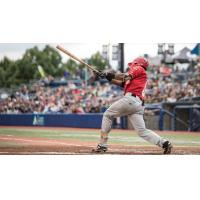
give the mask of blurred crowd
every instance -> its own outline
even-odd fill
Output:
[[[166,67],[163,65],[157,66],[153,66],[149,68],[148,77],[148,79],[146,91],[146,103],[169,102],[174,102],[187,100],[191,100],[195,97],[196,97],[200,96],[200,58],[199,58],[194,61],[190,63],[186,64],[182,64],[177,62],[175,62],[175,64],[170,67]]]
[[[104,112],[109,105],[123,96],[123,91],[118,86],[112,85],[106,82],[102,83],[98,81],[93,84],[85,85],[85,81],[81,81],[81,85],[77,85],[72,81],[67,81],[67,85],[60,85],[53,88],[51,84],[54,80],[52,76],[44,83],[38,82],[30,86],[24,85],[18,90],[13,93],[6,98],[0,100],[0,113],[93,113]],[[164,65],[154,66],[149,67],[148,74],[148,81],[146,89],[146,104],[150,103],[175,102],[200,96],[200,58],[185,66],[177,62],[171,66],[166,68]],[[162,72],[165,67],[164,73]]]
[[[107,83],[102,85],[98,84],[95,86],[90,85],[90,86],[77,87],[73,82],[69,82],[66,86],[60,86],[56,88],[49,87],[38,85],[37,84],[30,88],[24,85],[21,89],[7,98],[0,102],[0,113],[96,113],[103,112],[110,104],[118,99],[123,92],[119,90],[115,87]]]

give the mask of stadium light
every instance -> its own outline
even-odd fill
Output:
[[[113,45],[112,48],[112,60],[118,60],[119,58],[119,46],[117,45]]]
[[[158,46],[158,55],[163,55],[165,50],[165,43],[159,43]]]
[[[107,45],[103,45],[102,50],[102,55],[104,59],[108,60],[109,56],[108,52],[109,54],[109,46]]]
[[[174,53],[174,44],[168,44],[168,53],[171,55],[175,54]]]

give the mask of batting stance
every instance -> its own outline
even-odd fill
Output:
[[[132,62],[128,64],[129,68],[128,73],[118,73],[120,74],[112,73],[102,73],[96,74],[101,77],[105,77],[109,81],[114,84],[121,86],[124,90],[124,97],[112,104],[105,112],[103,116],[101,130],[100,142],[94,150],[93,148],[93,152],[100,153],[106,152],[108,148],[107,142],[108,140],[108,135],[111,130],[113,118],[123,116],[127,116],[132,126],[137,132],[140,137],[147,141],[160,147],[164,150],[164,154],[171,154],[172,145],[169,141],[161,137],[157,134],[151,130],[150,130],[145,127],[145,123],[143,118],[144,112],[144,102],[145,90],[147,82],[147,75],[146,71],[149,64],[147,60],[142,57],[138,57]]]

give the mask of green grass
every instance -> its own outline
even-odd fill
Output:
[[[19,143],[14,142],[0,141],[0,148],[5,148],[10,147],[14,148],[12,147],[16,148],[18,147],[27,146],[23,144],[23,145]]]
[[[99,138],[99,130],[90,129],[76,130],[69,129],[63,130],[46,129],[16,128],[0,128],[0,136],[3,135],[21,136],[24,137],[31,138],[35,137],[39,138],[58,139],[75,139],[79,141],[86,141],[90,142],[91,141],[98,142]],[[135,132],[136,131],[121,131],[123,132],[113,130],[112,131],[109,135],[109,143],[112,144],[134,145],[147,145],[145,146],[151,145],[139,137]],[[199,146],[200,148],[200,134],[181,133],[175,134],[169,132],[167,133],[161,133],[163,138],[164,137],[169,139],[172,141],[174,145],[179,146]],[[7,144],[4,141],[0,141],[0,147]]]

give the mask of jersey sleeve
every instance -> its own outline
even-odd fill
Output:
[[[140,67],[139,67],[135,66],[137,67],[132,68],[128,71],[128,75],[129,75],[133,78],[135,78],[139,76],[143,71],[144,70]]]

